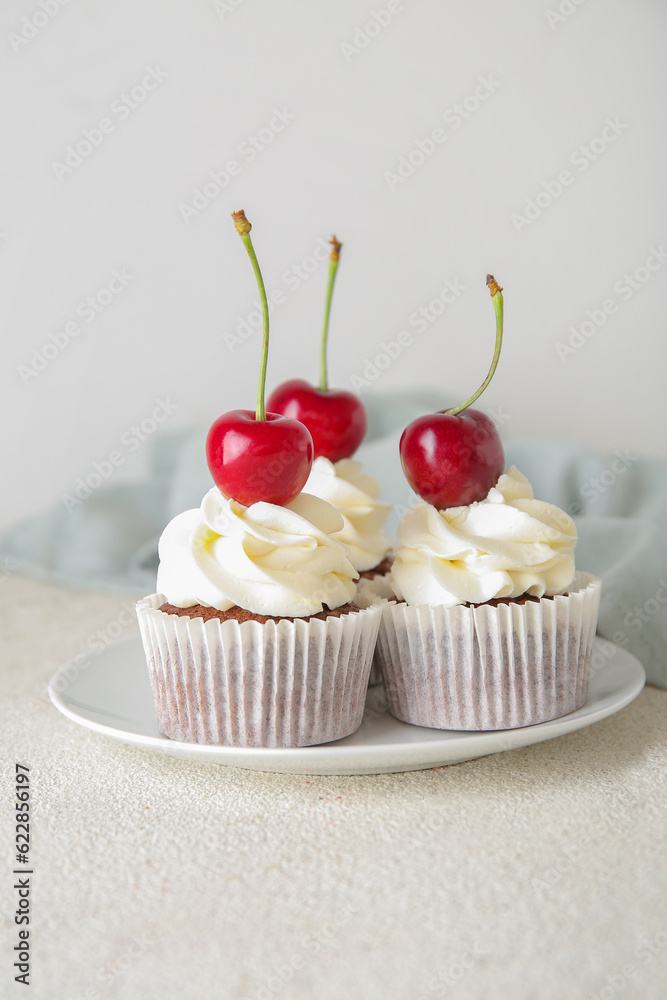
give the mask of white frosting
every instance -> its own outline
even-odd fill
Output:
[[[343,518],[343,528],[332,536],[348,546],[349,559],[359,572],[375,568],[385,557],[391,545],[391,540],[382,529],[390,509],[390,505],[379,500],[380,486],[374,478],[361,472],[361,463],[348,459],[341,460],[334,464],[326,458],[318,457],[314,462],[304,490],[327,501],[339,510]]]
[[[420,604],[452,606],[469,602],[477,604],[496,598],[513,598],[521,595],[552,596],[566,589],[574,577],[574,551],[578,535],[573,520],[555,505],[535,500],[529,481],[512,466],[483,500],[470,505],[441,510],[422,502],[408,510],[400,521],[397,532],[398,544],[392,572],[395,588],[408,604]]]
[[[160,539],[157,588],[173,606],[184,608],[202,604],[224,611],[236,605],[258,614],[301,617],[321,612],[324,605],[332,609],[351,601],[355,595],[357,574],[343,547],[333,536],[342,526],[342,517],[333,507],[318,498],[302,493],[286,507],[260,501],[248,507],[224,497],[216,486],[206,494],[199,509],[189,510],[175,517],[167,526]]]

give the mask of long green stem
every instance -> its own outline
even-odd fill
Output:
[[[269,310],[265,287],[250,235],[251,224],[247,219],[243,210],[232,212],[235,226],[238,232],[250,258],[257,282],[262,310],[263,330],[262,350],[256,408],[256,421],[266,421],[265,396],[265,388],[269,341]]]
[[[332,246],[330,257],[330,263],[326,297],[323,328],[321,343],[320,368],[320,377],[319,390],[328,391],[327,347],[330,309],[335,278],[339,261],[341,244],[334,235],[329,239]]]
[[[477,391],[463,403],[445,412],[450,415],[457,415],[472,405],[486,389],[495,374],[501,352],[503,332],[503,317],[504,319],[502,288],[492,275],[487,275],[486,282],[492,297],[496,319],[496,338],[494,355],[488,375]]]

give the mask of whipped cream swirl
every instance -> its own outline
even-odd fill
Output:
[[[573,520],[556,506],[535,499],[529,482],[514,466],[498,480],[484,500],[469,505],[441,510],[422,502],[408,510],[401,519],[397,532],[398,544],[392,575],[395,587],[408,604],[420,604],[452,606],[469,602],[477,604],[496,598],[514,598],[523,595],[552,596],[565,590],[574,578],[574,551],[578,535]]]
[[[224,611],[236,605],[257,614],[298,617],[316,614],[326,606],[333,609],[352,600],[355,596],[357,572],[349,560],[344,547],[332,536],[342,528],[343,518],[332,506],[318,498],[301,493],[286,507],[260,501],[248,507],[225,497],[216,486],[206,494],[199,509],[189,510],[177,516],[168,524],[159,541],[160,562],[156,587],[172,605],[185,609],[199,603]]]
[[[334,464],[325,457],[317,457],[303,491],[324,499],[336,508],[343,516],[343,527],[332,536],[348,547],[348,555],[356,570],[360,572],[375,568],[385,558],[392,542],[382,529],[390,509],[390,505],[379,500],[380,486],[374,478],[361,472],[361,463],[350,459],[343,459]]]

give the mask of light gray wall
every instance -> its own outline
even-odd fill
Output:
[[[493,349],[493,312],[483,280],[491,270],[506,288],[506,344],[499,371],[482,404],[500,417],[507,439],[543,434],[607,451],[622,448],[665,457],[665,280],[667,273],[665,120],[667,7],[656,0],[391,1],[138,0],[4,0],[1,11],[3,182],[0,210],[0,317],[6,354],[0,396],[5,457],[0,519],[5,523],[48,506],[113,453],[120,453],[114,481],[140,473],[149,449],[130,428],[149,417],[161,399],[179,406],[160,426],[208,425],[225,408],[254,406],[259,350],[257,334],[230,350],[230,337],[256,297],[251,270],[228,213],[246,208],[268,288],[283,295],[273,314],[269,385],[295,375],[315,380],[326,265],[300,280],[294,268],[314,268],[313,248],[333,230],[345,242],[332,317],[330,369],[333,383],[348,387],[352,376],[365,378],[367,392],[440,391],[444,406],[464,399],[484,377]],[[410,316],[439,295],[446,282],[465,289],[421,330]],[[105,290],[114,271],[131,277],[114,283],[117,295],[91,322],[84,300]],[[400,357],[374,378],[374,359],[405,330]],[[79,164],[65,151],[86,138],[97,143]],[[238,164],[224,191],[210,178],[231,160]],[[197,213],[185,210],[201,187],[212,196]],[[258,134],[268,144],[254,156],[246,138]]]

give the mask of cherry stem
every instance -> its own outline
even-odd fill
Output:
[[[264,283],[250,235],[251,225],[242,209],[231,214],[238,232],[250,258],[257,282],[261,302],[263,325],[263,336],[259,383],[258,388],[255,420],[260,421],[266,421],[265,396],[265,388],[269,341],[269,312],[267,298]]]
[[[472,405],[486,389],[495,374],[501,352],[503,332],[503,303],[502,288],[492,275],[487,275],[486,282],[492,297],[496,318],[496,335],[495,350],[490,369],[486,378],[477,391],[463,403],[445,412],[449,415],[458,415]]]
[[[328,381],[327,358],[327,347],[329,320],[333,289],[342,245],[334,234],[329,241],[332,246],[328,280],[321,345],[320,368],[320,378],[319,389],[326,392],[329,388]]]

